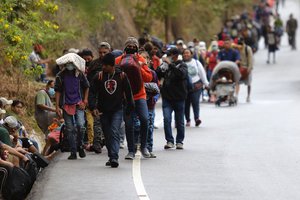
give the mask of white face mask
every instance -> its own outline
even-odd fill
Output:
[[[66,64],[66,69],[70,71],[74,70],[75,68],[74,64],[73,63],[70,63]]]

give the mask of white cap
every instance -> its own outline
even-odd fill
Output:
[[[3,106],[7,105],[11,105],[13,102],[13,100],[9,100],[3,97],[1,97],[0,100],[1,102],[2,100]]]
[[[4,123],[8,125],[9,128],[18,128],[19,127],[19,123],[17,119],[13,116],[9,116],[4,119]]]
[[[176,44],[179,44],[184,45],[184,41],[182,40],[177,40]]]

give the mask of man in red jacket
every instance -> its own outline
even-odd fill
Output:
[[[124,119],[125,119],[126,137],[128,148],[129,153],[126,155],[125,159],[130,159],[130,160],[134,159],[135,155],[134,138],[134,126],[133,119],[135,114],[138,116],[141,124],[140,130],[141,153],[145,158],[149,158],[150,154],[147,148],[147,142],[148,120],[148,111],[146,99],[146,93],[144,85],[144,82],[150,82],[152,79],[152,74],[146,63],[146,60],[142,56],[138,54],[138,49],[139,47],[137,38],[132,37],[128,37],[125,43],[124,54],[116,58],[116,65],[120,65],[122,69],[123,58],[124,59],[128,58],[128,56],[132,56],[138,63],[141,76],[141,80],[131,78],[130,74],[127,74],[133,90],[134,85],[140,85],[139,91],[136,93],[134,93],[135,109],[134,112],[126,113]],[[141,83],[137,83],[138,80]]]

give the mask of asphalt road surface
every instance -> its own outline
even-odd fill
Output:
[[[68,199],[73,200],[86,199],[135,200],[139,199],[164,200],[180,199],[185,200],[293,200],[300,199],[300,129],[299,125],[300,115],[300,56],[299,51],[291,51],[287,44],[287,39],[284,35],[277,59],[277,64],[266,64],[267,50],[261,48],[255,56],[255,68],[253,76],[253,90],[251,103],[246,103],[246,87],[242,85],[239,97],[239,104],[235,107],[224,107],[218,108],[210,104],[201,103],[201,118],[203,122],[199,128],[192,127],[186,128],[186,137],[183,150],[163,150],[165,142],[162,124],[162,111],[158,104],[156,124],[160,127],[154,134],[154,151],[157,155],[156,159],[141,159],[137,156],[135,161],[123,160],[127,150],[120,150],[120,166],[116,170],[105,166],[107,159],[106,149],[100,156],[89,152],[86,158],[73,161],[67,160],[68,153],[60,154],[50,166],[42,172],[28,199],[41,199],[45,200]],[[300,3],[296,0],[288,0],[281,14],[285,22],[292,11],[299,20]]]

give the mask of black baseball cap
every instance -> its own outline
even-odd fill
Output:
[[[168,50],[167,51],[167,56],[174,55],[179,55],[179,50],[178,49],[173,47],[174,48],[172,48]]]

